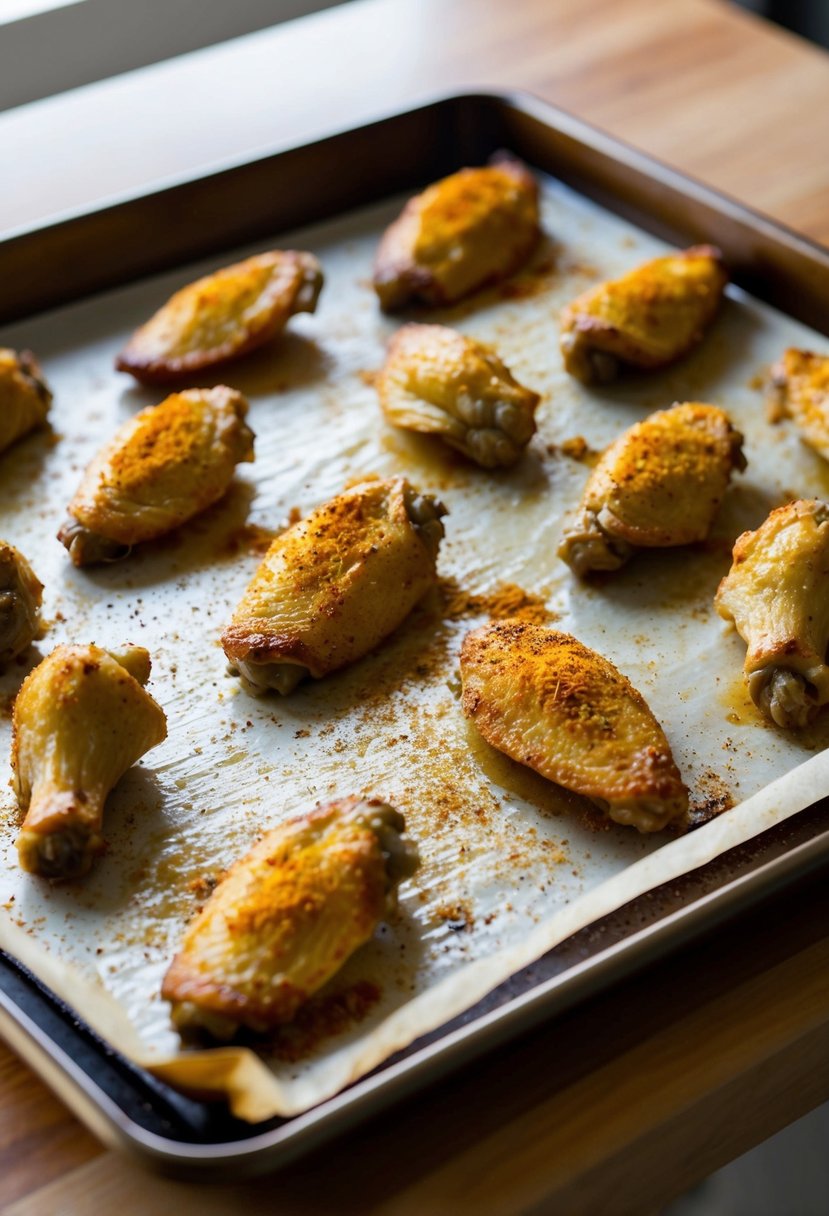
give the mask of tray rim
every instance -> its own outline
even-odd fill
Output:
[[[709,928],[805,876],[829,860],[829,827],[810,838],[630,935],[395,1062],[386,1065],[303,1114],[293,1116],[279,1127],[238,1140],[197,1144],[160,1135],[136,1123],[74,1060],[0,989],[0,1034],[104,1143],[127,1150],[146,1165],[162,1171],[206,1177],[227,1171],[228,1166],[246,1166],[245,1173],[274,1169],[385,1106],[433,1082],[437,1076],[464,1063],[547,1016],[553,1016],[704,933]],[[150,187],[100,199],[92,206],[69,209],[31,227],[19,227],[0,236],[0,252],[19,242],[33,240],[187,186],[203,185],[219,176],[256,165],[442,107],[481,105],[528,117],[590,149],[624,163],[739,222],[750,225],[829,271],[829,248],[620,140],[574,115],[524,90],[482,90],[443,92],[416,104],[396,108],[361,124],[338,127],[303,144],[283,143],[252,150],[185,174],[153,182]],[[7,325],[74,302],[65,300],[2,322]],[[73,297],[75,301],[112,289],[112,285]]]

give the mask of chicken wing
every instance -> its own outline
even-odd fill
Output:
[[[610,662],[567,634],[516,620],[493,622],[466,635],[461,649],[462,707],[488,743],[552,781],[589,798],[616,823],[635,826],[641,832],[659,831],[688,810],[688,797],[665,735],[639,692]]]
[[[528,169],[516,159],[502,158],[483,168],[466,168],[435,183],[410,200],[382,237],[375,262],[374,287],[384,311],[394,311],[415,300],[433,307],[449,304],[488,284],[501,281],[519,269],[532,252],[540,236],[537,183]]]
[[[727,278],[720,251],[710,246],[698,246],[650,261],[617,280],[592,287],[562,311],[560,344],[567,372],[585,382],[615,380],[622,364],[642,370],[658,369],[679,359],[700,341],[718,309]]]
[[[516,463],[535,431],[534,413],[541,396],[521,386],[493,350],[444,326],[409,324],[401,328],[390,341],[387,360],[376,383],[385,418],[397,427],[438,436],[484,468],[505,467]]]
[[[147,751],[166,738],[166,714],[144,688],[150,673],[150,656],[143,647],[128,647],[121,653],[112,653],[95,646],[61,645],[26,677],[15,702],[13,713],[12,768],[14,789],[25,818],[17,842],[20,864],[26,871],[52,878],[73,878],[88,872],[94,857],[106,848],[102,834],[104,801],[117,780]]]
[[[805,441],[825,459],[829,460],[829,357],[791,348],[786,351],[771,372],[772,385],[779,410],[786,416],[790,416],[799,428]]]
[[[116,367],[145,383],[174,383],[247,354],[277,336],[296,312],[314,312],[324,279],[318,260],[308,252],[270,251],[214,272],[181,289],[146,323],[138,329],[116,360]]]
[[[14,546],[0,540],[0,667],[22,653],[36,637],[40,628],[40,611],[43,587],[25,557]]]
[[[57,534],[76,566],[117,560],[127,555],[133,545],[157,538],[179,526],[223,497],[229,486],[237,463],[253,461],[253,433],[244,421],[249,407],[243,395],[222,385],[212,389],[190,390],[168,396],[159,406],[146,408],[124,424],[88,467],[69,509],[70,517]]]
[[[746,468],[741,446],[742,436],[732,426],[724,410],[702,403],[683,403],[655,413],[626,431],[606,450],[588,478],[578,511],[566,520],[558,555],[581,577],[592,571],[617,569],[628,560],[636,548],[669,547],[700,541],[707,536],[726,490],[732,470]]]
[[[276,691],[288,694],[307,675],[318,679],[367,654],[399,626],[417,602],[436,581],[436,556],[444,531],[441,518],[446,508],[400,479],[368,482],[338,495],[274,540],[221,638],[225,653],[250,692]]]
[[[381,801],[349,798],[329,804],[269,832],[231,868],[188,928],[163,982],[162,996],[172,1003],[172,1017],[179,1029],[203,1028],[216,1038],[229,1039],[240,1026],[263,1033],[291,1020],[301,1005],[330,979],[359,947],[369,940],[383,917],[394,907],[397,883],[413,874],[418,864],[416,847],[404,836],[404,817]]]
[[[52,394],[45,382],[40,367],[30,351],[17,352],[7,348],[0,348],[0,452],[45,421],[52,401]]]
[[[743,533],[734,544],[732,568],[721,582],[714,600],[718,613],[733,624],[747,645],[744,670],[750,695],[755,704],[779,726],[790,729],[806,726],[829,699],[829,667],[826,660],[829,643],[829,504],[815,500],[797,500],[774,510],[757,530]]]

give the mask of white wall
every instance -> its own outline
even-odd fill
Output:
[[[78,0],[68,3],[56,0],[62,5],[5,22],[0,2],[0,111],[279,23],[318,10],[331,7],[344,0]],[[13,3],[12,14],[27,6]]]

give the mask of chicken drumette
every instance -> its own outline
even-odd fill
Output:
[[[719,585],[715,600],[718,613],[733,624],[747,645],[744,670],[750,695],[755,704],[778,725],[785,728],[805,727],[829,699],[829,669],[826,650],[829,645],[829,504],[815,500],[798,500],[773,510],[758,530],[742,533],[734,547],[732,568]]]
[[[585,382],[608,382],[616,377],[622,365],[649,371],[674,362],[698,343],[717,311],[727,279],[719,250],[709,246],[700,246],[651,260],[619,279],[590,288],[562,311],[560,344],[567,372]]]
[[[382,237],[375,262],[374,286],[383,309],[391,312],[413,301],[433,306],[447,305],[488,284],[505,279],[522,266],[532,252],[540,236],[537,183],[526,166],[514,159],[502,158],[483,168],[466,168],[435,183],[410,201]]]
[[[669,547],[701,541],[708,535],[734,469],[745,469],[741,435],[732,426],[724,410],[703,403],[684,403],[654,414],[629,429],[606,450],[587,481],[578,510],[567,519],[558,553],[580,577],[597,570],[614,570],[623,565],[637,548]]]
[[[484,468],[509,466],[517,461],[535,431],[534,413],[541,397],[520,385],[493,350],[446,327],[437,325],[407,324],[390,339],[388,357],[376,383],[383,414],[394,426],[438,436]]]
[[[316,258],[308,252],[272,251],[258,255],[215,272],[179,290],[150,320],[137,330],[116,361],[116,367],[147,383],[174,383],[247,354],[277,336],[296,312],[314,312],[323,283],[322,270]]]
[[[274,540],[221,638],[225,653],[251,692],[290,692],[305,676],[322,677],[367,654],[400,625],[413,607],[436,582],[436,556],[444,531],[440,520],[446,509],[429,496],[421,495],[403,478],[368,482],[336,496]]]
[[[45,422],[52,400],[52,394],[45,382],[40,367],[30,351],[16,352],[8,348],[0,348],[0,452],[38,426]]]
[[[14,546],[0,540],[0,667],[23,652],[38,634],[40,627],[40,611],[43,587],[25,557]]]
[[[461,652],[462,708],[488,743],[552,781],[588,798],[617,823],[634,826],[643,832],[658,831],[687,812],[688,796],[664,733],[639,692],[610,662],[568,634],[522,622],[509,620],[491,623],[465,636]]]
[[[792,418],[800,430],[805,441],[824,458],[829,460],[829,357],[791,348],[786,350],[780,360],[771,370],[771,379],[776,405],[781,413]]]
[[[190,390],[171,395],[159,405],[145,409],[123,425],[88,467],[69,509],[70,517],[57,534],[77,566],[117,560],[127,555],[132,546],[166,534],[216,502],[226,493],[238,462],[253,461],[253,434],[245,421],[248,405],[242,394],[221,385],[212,389]]]
[[[417,849],[404,835],[403,815],[379,800],[350,798],[329,804],[269,832],[230,869],[191,924],[163,982],[162,996],[171,1002],[173,1020],[180,1029],[201,1029],[220,1039],[230,1038],[240,1026],[262,1033],[291,1020],[301,1005],[332,977],[355,951],[370,939],[381,920],[394,906],[397,883],[413,874],[418,864]]]
[[[117,655],[95,646],[62,645],[38,665],[25,680],[14,704],[12,753],[13,783],[20,807],[26,814],[17,843],[21,866],[27,871],[53,878],[72,878],[84,874],[105,846],[102,831],[104,802],[113,785],[143,754],[166,738],[165,713],[143,687],[150,675],[150,655],[142,647],[129,647]]]

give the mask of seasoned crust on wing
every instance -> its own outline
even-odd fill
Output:
[[[374,286],[383,309],[390,312],[416,300],[431,306],[447,305],[488,284],[507,278],[526,261],[540,237],[537,182],[525,165],[506,156],[485,167],[464,169],[432,185],[410,201],[382,237],[375,263]]]
[[[284,328],[291,316],[300,311],[313,312],[323,284],[321,265],[312,254],[298,251],[268,251],[219,270],[177,291],[148,322],[139,328],[116,360],[116,367],[145,383],[172,383],[242,356],[274,338]]]
[[[394,630],[436,580],[436,553],[443,530],[439,520],[445,509],[427,496],[421,496],[402,478],[366,482],[335,497],[275,538],[222,636],[222,644],[230,661],[300,663],[317,679],[366,654]]]
[[[202,1027],[221,1037],[230,1037],[239,1025],[261,1032],[289,1021],[304,1002],[340,969],[353,952],[367,941],[395,901],[397,884],[418,867],[417,849],[405,835],[404,817],[380,799],[343,798],[288,822],[270,832],[232,866],[190,925],[163,981],[162,996],[173,1003],[173,1017],[179,1027]]]
[[[829,356],[789,347],[771,370],[771,382],[778,410],[792,419],[801,431],[803,439],[825,459],[829,459]]]
[[[728,277],[719,250],[712,246],[698,246],[651,260],[618,279],[588,289],[561,312],[561,348],[567,372],[586,382],[615,378],[620,362],[642,370],[655,370],[680,358],[702,339],[719,306]]]
[[[69,515],[88,532],[127,547],[155,538],[177,527],[219,500],[227,491],[238,463],[253,460],[253,434],[245,420],[249,405],[243,395],[225,385],[209,389],[194,389],[172,394],[157,406],[148,407],[124,424],[90,464],[69,507]],[[69,521],[58,536],[70,548],[77,531]]]
[[[466,636],[461,651],[462,707],[489,743],[551,780],[608,806],[608,814],[618,819],[617,808],[623,808],[623,822],[635,822],[636,803],[644,813],[643,830],[656,830],[687,810],[688,796],[665,736],[641,694],[610,662],[567,634],[523,622],[493,622]]]

